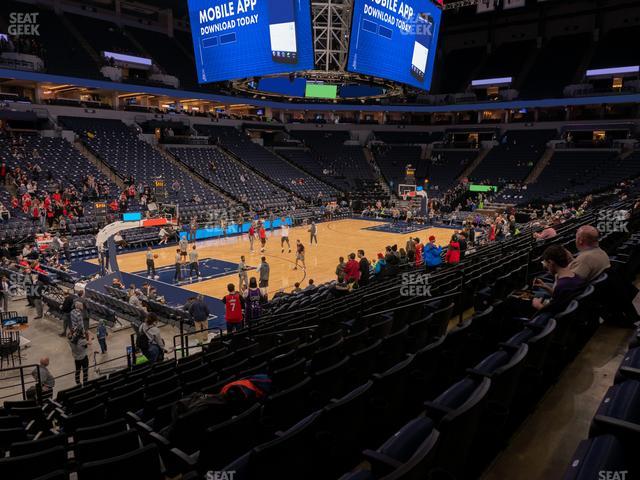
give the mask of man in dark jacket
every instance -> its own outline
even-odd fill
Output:
[[[63,332],[59,334],[62,337],[66,336],[67,330],[70,324],[70,318],[71,312],[74,307],[74,303],[78,297],[72,293],[68,293],[65,297],[61,307],[62,316],[63,324]]]
[[[369,283],[370,269],[370,263],[366,257],[364,250],[359,249],[358,252],[359,263],[360,275],[359,285],[364,286]]]
[[[206,304],[202,295],[198,295],[198,297],[189,305],[188,310],[195,324],[196,334],[198,341],[203,343],[207,340],[208,336],[208,319],[210,312]],[[201,332],[200,330],[206,330]]]

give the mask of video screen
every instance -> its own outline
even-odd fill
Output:
[[[431,86],[437,41],[442,12],[439,6],[429,0],[409,0],[405,1],[391,0],[355,0],[354,5],[347,71],[375,76],[404,83],[428,91]]]
[[[198,81],[204,83],[312,69],[314,64],[310,0],[189,0],[189,11]]]

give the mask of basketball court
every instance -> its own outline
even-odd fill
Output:
[[[237,236],[219,239],[198,241],[197,246],[200,258],[217,261],[224,265],[235,264],[236,268],[230,268],[225,275],[223,270],[212,278],[189,282],[188,277],[178,285],[184,289],[219,298],[225,295],[227,283],[238,284],[237,266],[241,255],[245,256],[247,265],[254,268],[258,266],[263,254],[270,266],[270,281],[268,292],[271,296],[279,290],[290,291],[298,281],[303,288],[311,277],[318,284],[335,279],[335,269],[340,256],[347,257],[349,253],[357,253],[357,249],[363,249],[367,258],[373,262],[379,253],[384,253],[385,246],[396,244],[403,249],[409,237],[418,237],[424,244],[429,236],[434,235],[438,244],[447,245],[454,230],[446,228],[422,228],[415,224],[405,233],[391,233],[371,229],[375,227],[383,227],[389,222],[370,219],[345,219],[318,224],[318,245],[309,245],[309,234],[306,226],[291,228],[289,236],[292,252],[288,253],[285,243],[285,252],[281,253],[279,229],[267,233],[268,237],[265,254],[260,253],[259,242],[255,242],[254,253],[249,253],[249,243],[247,235]],[[118,254],[118,263],[120,271],[145,277],[146,273],[145,251]],[[157,249],[156,270],[173,272],[176,244],[168,247]],[[298,238],[305,244],[306,269],[293,270],[295,259],[295,243]],[[172,284],[172,276],[165,275],[159,280]],[[249,278],[257,274],[253,271],[248,271]]]

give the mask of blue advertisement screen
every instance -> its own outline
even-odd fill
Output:
[[[189,0],[189,11],[198,80],[203,83],[243,78],[252,76],[284,73],[312,69],[314,65],[310,0]]]
[[[425,90],[430,89],[433,72],[439,27],[442,13],[439,7],[429,0],[354,0],[352,27],[347,71],[379,77],[404,83]]]

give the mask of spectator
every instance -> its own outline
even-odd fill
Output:
[[[196,331],[197,331],[196,338],[199,344],[205,343],[208,338],[208,319],[210,312],[204,300],[203,295],[198,295],[193,302],[189,305],[188,310],[194,322]]]
[[[292,294],[296,294],[302,292],[302,289],[300,288],[300,284],[299,282],[295,282],[294,285],[294,287],[292,291]]]
[[[359,284],[361,286],[365,286],[369,283],[370,271],[370,263],[367,258],[366,259],[364,250],[358,250],[359,266],[360,275]]]
[[[423,257],[426,268],[430,270],[436,268],[442,264],[442,247],[438,246],[435,242],[436,238],[433,235],[429,237],[429,242],[424,246],[423,253]]]
[[[451,239],[446,253],[445,258],[446,263],[451,264],[456,264],[460,262],[460,244],[456,235],[454,234]]]
[[[568,251],[569,261],[569,267],[574,273],[588,282],[596,278],[611,266],[607,253],[599,247],[599,232],[594,226],[586,225],[579,228],[576,233],[575,243],[579,252],[575,259]]]
[[[75,384],[80,385],[80,372],[82,369],[83,378],[81,383],[86,384],[88,381],[88,370],[89,366],[88,351],[89,342],[88,340],[88,336],[81,324],[75,328],[72,327],[69,343],[74,360],[75,366]]]
[[[266,257],[261,257],[261,262],[257,269],[259,276],[259,288],[262,289],[262,293],[266,296],[266,290],[268,287],[269,283],[270,267],[266,260]]]
[[[71,319],[71,314],[74,308],[74,304],[78,297],[70,291],[65,297],[62,304],[61,308],[63,324],[63,331],[58,335],[62,337],[66,336],[67,329],[69,328]]]
[[[31,374],[36,382],[40,379],[40,383],[42,390],[42,396],[46,398],[52,396],[53,390],[55,386],[55,377],[51,373],[48,368],[50,362],[48,357],[42,357],[40,360],[39,365],[35,367]],[[38,376],[38,371],[39,373],[39,379]]]
[[[74,307],[70,314],[70,333],[72,334],[80,329],[84,330],[84,316],[83,312],[84,308],[83,302],[77,299],[74,303]]]
[[[309,279],[308,282],[308,286],[303,290],[306,292],[311,292],[317,289],[317,287],[315,284],[313,279]]]
[[[265,299],[258,285],[255,277],[251,277],[248,288],[244,293],[245,307],[245,319],[248,323],[259,319],[261,315],[262,303],[264,303]]]
[[[227,333],[230,333],[241,328],[242,326],[242,313],[244,304],[244,300],[239,293],[235,291],[235,287],[231,282],[227,286],[228,294],[223,298],[223,302],[225,305],[225,317]]]
[[[153,313],[149,313],[146,318],[146,321],[140,325],[139,335],[144,335],[147,340],[147,346],[146,351],[142,350],[149,362],[154,363],[163,360],[165,351],[165,343],[161,336],[159,328],[156,326],[157,320],[157,316]]]
[[[533,235],[536,240],[546,240],[555,237],[557,234],[556,230],[549,224],[545,224],[541,232],[534,232]]]
[[[359,281],[360,277],[360,268],[359,264],[355,259],[355,254],[350,252],[349,259],[345,267],[344,276],[344,280],[348,283],[354,283]]]
[[[101,352],[103,354],[107,353],[107,345],[106,341],[108,333],[106,326],[106,322],[104,320],[100,320],[99,324],[97,328],[97,339],[100,346]]]
[[[386,264],[384,256],[382,253],[378,253],[377,256],[377,260],[374,265],[374,272],[377,276],[378,275],[382,274],[384,270]]]
[[[346,264],[344,260],[344,257],[339,257],[339,262],[337,266],[335,271],[336,277],[339,277],[344,276],[344,272]]]
[[[3,311],[6,312],[8,311],[8,306],[11,295],[11,288],[8,280],[6,276],[2,275],[0,278],[0,293],[2,304]]]
[[[542,279],[536,278],[533,283],[534,287],[539,287],[547,291],[550,295],[550,300],[544,300],[539,297],[532,298],[532,307],[539,311],[544,311],[550,313],[557,313],[564,310],[573,297],[583,288],[585,284],[584,279],[577,275],[569,268],[569,264],[567,252],[561,245],[552,245],[547,247],[542,256],[545,269],[554,276],[555,280],[553,285],[546,284]]]

